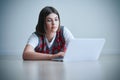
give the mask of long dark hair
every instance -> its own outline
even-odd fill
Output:
[[[58,11],[54,8],[50,6],[45,6],[47,7],[44,7],[41,11],[39,15],[38,24],[36,26],[36,33],[40,36],[41,35],[45,35],[46,31],[45,33],[45,20],[48,15],[52,13],[56,13],[54,14],[58,15],[59,21],[59,26],[58,31],[60,28],[60,17]]]

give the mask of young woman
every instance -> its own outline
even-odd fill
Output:
[[[54,58],[60,57],[64,57],[65,52],[69,43],[72,38],[74,38],[72,34],[66,27],[60,26],[60,17],[58,12],[55,8],[48,6],[46,7],[44,7],[41,11],[39,15],[38,23],[36,27],[36,31],[33,33],[32,34],[28,40],[28,41],[23,52],[23,59],[26,60],[50,60]]]

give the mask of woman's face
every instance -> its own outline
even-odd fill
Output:
[[[58,30],[59,24],[59,19],[57,14],[53,13],[52,13],[47,16],[45,22],[46,20],[46,33],[54,33]]]

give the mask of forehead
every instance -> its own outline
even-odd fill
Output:
[[[45,18],[58,18],[58,15],[54,13],[52,13],[50,14]]]

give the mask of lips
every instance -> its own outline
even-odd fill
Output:
[[[58,28],[55,26],[51,27],[54,28]]]

